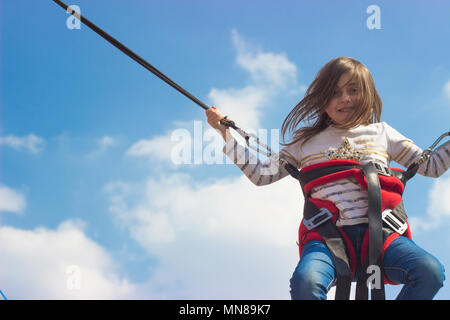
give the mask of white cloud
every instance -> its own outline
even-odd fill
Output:
[[[44,139],[33,134],[28,135],[23,137],[18,137],[13,135],[9,135],[5,137],[0,137],[0,145],[8,146],[17,150],[25,150],[32,153],[38,153],[42,151],[45,143]]]
[[[272,99],[283,92],[288,94],[300,92],[297,82],[297,68],[295,64],[289,60],[285,53],[280,53],[266,52],[246,41],[236,30],[232,30],[231,36],[233,45],[237,52],[236,60],[237,64],[249,74],[252,84],[238,89],[234,88],[224,89],[220,89],[212,88],[208,96],[212,102],[217,107],[232,120],[238,120],[239,126],[245,130],[250,128],[256,131],[260,126],[261,117],[263,113],[263,109],[268,107]]]
[[[248,86],[241,89],[211,89],[209,96],[212,102],[212,104],[218,106],[222,113],[226,115],[231,119],[236,121],[240,127],[245,130],[249,128],[256,130],[260,127],[261,116],[263,107],[269,98],[269,92],[260,87],[252,86]]]
[[[409,218],[410,224],[413,232],[415,233],[421,231],[428,231],[439,227],[443,220],[450,217],[450,174],[446,174],[435,180],[428,194],[428,207],[426,217],[413,217]]]
[[[0,185],[0,212],[7,211],[17,213],[22,213],[26,206],[26,200],[24,196],[19,192],[4,185]]]
[[[170,159],[171,155],[171,150],[174,144],[171,140],[169,135],[162,135],[149,139],[142,139],[134,143],[128,150],[125,154],[132,156],[146,156],[151,157],[158,161]]]
[[[117,142],[111,137],[107,136],[104,136],[98,140],[99,148],[103,151],[112,146]]]
[[[448,80],[444,86],[443,91],[444,95],[448,102],[449,101],[450,103],[450,79],[449,82]]]
[[[56,230],[37,228],[33,230],[26,230],[5,226],[0,226],[0,243],[5,244],[0,251],[0,281],[3,291],[9,299],[110,299],[133,298],[135,287],[129,281],[118,276],[113,260],[104,249],[86,236],[82,229],[82,223],[69,220],[60,224]]]
[[[174,168],[183,165],[223,163],[225,160],[222,150],[224,143],[220,135],[204,121],[194,121],[191,123],[179,123],[182,127],[176,128],[166,135],[156,136],[149,139],[142,139],[134,143],[126,152],[127,156],[140,157],[146,157],[154,164],[161,161],[165,166]],[[184,168],[189,168],[193,166],[184,166]]]
[[[302,203],[300,188],[297,181],[287,178],[268,187],[255,187],[245,176],[235,179],[224,179],[207,183],[197,182],[187,174],[170,174],[157,179],[151,178],[147,180],[145,188],[141,186],[135,186],[136,190],[144,190],[139,200],[128,200],[129,193],[117,184],[118,188],[108,187],[111,203],[111,209],[119,225],[127,227],[131,236],[152,256],[158,257],[158,266],[153,269],[153,276],[146,285],[154,290],[156,280],[161,288],[158,297],[166,298],[218,298],[264,298],[289,299],[289,279],[298,260],[296,241]]]
[[[280,53],[264,52],[260,49],[251,45],[241,37],[236,30],[232,30],[232,39],[234,46],[238,53],[237,58],[237,63],[244,69],[248,71],[253,81],[262,85],[281,86],[291,85],[296,82],[297,72],[297,66],[289,60],[284,52]]]
[[[190,135],[190,132],[183,128],[179,128],[174,130],[171,134],[156,136],[149,139],[141,139],[133,144],[126,152],[126,155],[134,157],[146,157],[153,165],[158,163],[171,168],[176,168],[179,163],[177,160],[178,156],[174,152],[181,148],[181,152],[186,151],[187,164],[191,163],[192,159],[191,155],[192,139]],[[183,132],[185,138],[180,137],[180,141],[177,141],[176,132]]]
[[[94,150],[86,154],[85,158],[88,160],[96,159],[96,158],[105,153],[108,149],[117,144],[117,140],[109,136],[106,135],[102,137],[94,140],[96,145]]]
[[[442,178],[435,181],[430,191],[429,200],[430,205],[428,213],[433,219],[438,220],[445,217],[450,217],[450,175],[447,175]]]

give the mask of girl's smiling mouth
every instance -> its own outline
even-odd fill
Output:
[[[338,108],[337,111],[339,112],[343,112],[343,113],[352,111],[356,108],[352,107],[341,107],[343,108]]]

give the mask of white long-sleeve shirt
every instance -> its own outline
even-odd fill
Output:
[[[299,169],[314,164],[333,159],[351,159],[365,163],[371,161],[380,163],[389,167],[391,160],[407,168],[421,156],[423,150],[390,126],[385,122],[381,122],[346,130],[330,126],[315,136],[301,147],[299,142],[285,147],[281,149],[279,156]],[[367,193],[353,177],[334,181],[334,182],[322,185],[311,190],[311,197],[332,202],[339,210],[338,226],[367,223],[368,199]],[[283,165],[276,159],[268,159],[263,162],[249,152],[248,147],[239,143],[235,138],[230,138],[222,150],[242,171],[255,185],[260,186],[271,184],[289,175]],[[432,154],[429,160],[420,165],[418,173],[424,176],[433,177],[440,177],[450,166],[450,143],[446,143],[443,147]]]

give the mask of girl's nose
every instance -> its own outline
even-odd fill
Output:
[[[351,97],[350,94],[346,93],[348,92],[343,92],[341,96],[341,101],[345,102],[349,102],[351,101]]]

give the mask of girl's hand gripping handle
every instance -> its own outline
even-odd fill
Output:
[[[208,120],[209,125],[220,132],[224,140],[226,141],[226,137],[228,128],[230,126],[234,126],[233,122],[227,119],[227,117],[222,114],[215,106],[212,106],[212,107],[206,110],[207,122]]]

